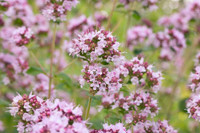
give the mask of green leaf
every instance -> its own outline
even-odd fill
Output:
[[[137,20],[140,20],[141,19],[141,15],[139,13],[139,11],[138,13],[135,9],[132,14],[133,18]]]
[[[123,4],[119,4],[118,6],[117,4],[117,8],[123,8],[125,6]]]
[[[7,101],[3,99],[0,99],[0,106],[8,106],[10,103]]]
[[[36,75],[42,73],[43,73],[42,69],[38,67],[30,67],[27,71],[28,74],[32,75]]]
[[[67,74],[64,73],[60,73],[56,75],[55,76],[61,79],[62,81],[63,79],[64,84],[67,85],[67,86],[72,88],[73,86],[74,88],[75,83],[74,85],[71,79]]]
[[[186,102],[188,98],[183,98],[185,99],[181,99],[179,102],[179,110],[183,112],[187,113],[186,106]]]

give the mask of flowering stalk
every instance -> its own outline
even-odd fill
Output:
[[[50,67],[49,82],[49,86],[48,97],[50,100],[51,94],[51,88],[53,77],[53,56],[55,48],[56,33],[56,24],[54,25],[53,34],[53,38],[51,46],[51,52],[50,63]]]
[[[85,119],[87,120],[90,112],[91,103],[92,99],[90,96],[89,99],[86,111]]]

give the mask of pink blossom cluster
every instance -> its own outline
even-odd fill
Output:
[[[34,15],[32,10],[30,6],[26,0],[8,0],[7,2],[9,6],[8,7],[7,12],[6,10],[5,15],[9,17],[9,21],[7,23],[13,24],[17,26],[29,26],[33,24],[34,20]]]
[[[16,29],[13,34],[13,39],[17,46],[22,46],[28,44],[34,37],[33,33],[31,29],[26,27],[21,27],[17,29]]]
[[[122,87],[125,78],[128,77],[132,84],[138,86],[143,87],[148,90],[155,92],[157,92],[161,84],[162,76],[163,75],[159,72],[155,72],[152,70],[153,66],[148,64],[146,61],[145,63],[143,58],[140,59],[136,57],[130,61],[126,61],[111,71],[109,71],[109,69],[105,67],[103,67],[97,64],[89,65],[85,65],[82,71],[84,74],[82,78],[80,78],[80,82],[81,86],[83,86],[85,82],[89,84],[90,84],[90,88],[94,95],[98,92],[100,92],[97,94],[101,95],[105,92],[113,93],[119,92],[119,91]]]
[[[114,125],[110,124],[112,125],[108,125],[106,122],[104,125],[103,123],[103,129],[97,130],[93,130],[89,133],[127,133],[127,130],[126,129],[122,123],[118,123]]]
[[[81,16],[74,18],[70,19],[69,22],[67,30],[69,32],[67,33],[69,37],[73,37],[74,35],[79,34],[82,32],[85,32],[94,30],[94,28],[96,25],[95,21],[90,17],[88,19],[85,15],[81,15]]]
[[[6,84],[10,83],[10,82],[18,79],[19,77],[18,73],[19,74],[22,74],[26,72],[29,67],[27,60],[25,60],[22,58],[17,58],[16,56],[9,54],[0,53],[0,66],[1,70],[5,72],[6,73],[6,77],[4,77],[4,84]]]
[[[83,86],[85,82],[89,84],[90,84],[90,90],[92,94],[96,94],[98,91],[98,95],[99,94],[103,93],[107,91],[114,93],[118,92],[122,86],[122,79],[120,77],[120,72],[115,70],[110,72],[109,72],[108,68],[106,68],[96,64],[92,65],[85,65],[82,71],[84,74],[84,76],[80,79],[80,83],[82,87]]]
[[[112,36],[112,34],[111,33],[104,30],[99,30],[101,31],[94,31],[86,33],[82,35],[79,35],[78,38],[73,40],[73,45],[70,49],[70,54],[74,56],[75,55],[89,62],[93,62],[102,60],[108,62],[112,61],[120,56],[120,51],[118,50],[119,44],[116,40],[116,38]]]
[[[92,31],[97,27],[101,27],[101,26],[103,22],[103,21],[107,19],[107,15],[105,13],[97,12],[94,14],[94,18],[90,17],[88,19],[85,15],[81,15],[81,16],[70,19],[69,22],[67,29],[68,29],[66,34],[67,34],[68,37],[74,37],[76,35],[87,32]]]
[[[136,26],[131,28],[130,28],[127,33],[127,44],[130,49],[133,49],[133,45],[134,46],[144,42],[146,40],[148,40],[149,36],[153,34],[151,29],[145,26]]]
[[[165,120],[163,121],[153,122],[149,121],[143,122],[145,123],[140,122],[135,125],[133,129],[134,133],[177,133],[177,131],[173,129],[173,127],[169,125],[167,121]]]
[[[199,116],[200,112],[200,95],[198,94],[192,94],[191,96],[187,101],[186,108],[187,106],[187,112],[189,113],[189,117],[190,117],[198,121],[200,121],[200,114]]]
[[[123,93],[107,95],[108,94],[103,95],[102,102],[102,107],[100,105],[100,108],[111,108],[113,109],[117,108],[122,111],[124,112],[126,123],[131,123],[135,124],[139,122],[145,122],[148,116],[155,117],[158,112],[159,108],[157,104],[157,100],[153,99],[151,95],[150,94],[143,91],[136,91],[138,92],[133,92],[128,96],[124,96]]]
[[[199,53],[197,53],[195,61],[195,65],[194,72],[191,73],[189,79],[189,87],[192,91],[192,93],[190,97],[187,101],[186,104],[188,114],[189,112],[189,117],[190,117],[198,121],[200,121],[200,117],[199,113],[200,109],[200,95],[198,94],[200,91],[200,74],[199,57]]]
[[[181,11],[183,12],[180,12],[173,14],[170,16],[165,16],[159,19],[158,24],[163,26],[167,28],[168,28],[172,27],[177,29],[183,32],[184,33],[188,32],[189,28],[188,30],[189,27],[188,27],[190,19],[190,16],[186,15],[186,11]]]
[[[144,58],[139,57],[135,57],[130,61],[128,61],[123,64],[123,65],[127,70],[128,68],[129,73],[128,73],[130,80],[131,81],[133,85],[142,86],[140,87],[145,87],[145,89],[149,89],[154,92],[157,92],[159,89],[161,84],[162,76],[161,72],[154,72],[152,68],[154,67],[146,62],[144,62]]]
[[[157,9],[157,5],[156,5],[158,2],[158,0],[119,0],[119,2],[120,2],[126,6],[126,7],[130,5],[129,4],[136,1],[140,3],[141,3],[144,8],[150,8],[148,9],[153,10]]]
[[[200,1],[195,1],[191,3],[190,3],[187,7],[190,14],[187,15],[191,15],[191,18],[194,19],[200,19]]]
[[[57,98],[53,103],[53,101],[47,100],[45,101],[38,97],[34,95],[30,94],[29,96],[25,95],[23,96],[19,95],[14,98],[12,104],[10,108],[10,112],[12,116],[18,116],[21,120],[18,122],[17,129],[19,133],[30,132],[36,133],[57,132],[67,133],[70,132],[84,133],[88,133],[89,131],[86,126],[86,122],[82,120],[82,112],[80,108],[79,107],[75,107],[72,103],[67,103],[63,101],[59,101]]]
[[[190,74],[189,82],[190,82],[189,86],[192,91],[195,92],[199,92],[200,90],[200,66],[196,66],[198,67],[195,67],[195,72]]]
[[[8,51],[18,57],[25,59],[27,59],[28,55],[28,49],[26,47],[22,46],[21,47],[17,46],[15,42],[14,43],[13,35],[13,31],[17,30],[16,29],[12,27],[3,27],[0,32],[0,36],[2,45],[2,48]]]
[[[165,16],[159,19],[158,24],[159,24],[167,28],[168,28],[172,27],[177,29],[183,32],[183,33],[187,33],[190,29],[189,28],[189,23],[192,19],[197,20],[199,20],[200,18],[200,2],[198,1],[194,1],[186,5],[186,7],[178,12],[173,14],[170,16]]]
[[[186,46],[186,41],[183,33],[175,29],[165,29],[165,31],[161,32],[159,32],[151,36],[148,42],[149,44],[153,44],[156,48],[161,47],[162,49],[160,58],[164,59],[165,60],[172,60],[173,55],[177,55],[181,54]]]
[[[66,20],[66,15],[68,11],[69,11],[78,4],[78,0],[45,0],[46,4],[44,8],[42,14],[43,12],[43,15],[47,17],[48,20],[51,20],[55,22],[58,22]]]

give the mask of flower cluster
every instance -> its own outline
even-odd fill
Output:
[[[8,54],[0,53],[0,67],[2,71],[6,72],[7,78],[3,78],[6,80],[4,80],[5,82],[3,83],[7,84],[11,82],[9,81],[13,81],[19,78],[18,75],[18,74],[23,73],[29,68],[28,63],[27,61],[21,58],[17,58],[16,56]]]
[[[137,0],[137,1],[141,3],[144,8],[150,8],[148,9],[153,10],[157,9],[156,3],[157,5],[158,1],[159,0]],[[120,2],[126,6],[126,7],[130,5],[129,4],[132,2],[135,2],[136,0],[119,0],[119,2]]]
[[[122,86],[122,80],[120,78],[120,72],[114,71],[109,72],[108,68],[102,67],[96,64],[92,65],[85,65],[83,70],[81,71],[85,74],[84,75],[80,81],[81,85],[83,86],[85,81],[86,82],[90,84],[90,86],[91,90],[90,90],[92,94],[96,94],[98,91],[98,94],[100,94],[106,91],[108,91],[114,93],[119,91]]]
[[[84,33],[85,32],[94,30],[94,28],[96,25],[95,21],[91,19],[93,18],[89,17],[91,18],[88,18],[84,15],[80,15],[82,16],[70,19],[68,26],[68,31],[67,35],[70,37],[74,37],[73,36],[82,32]]]
[[[123,125],[122,123],[118,123],[114,125],[109,125],[106,123],[104,124],[103,125],[103,129],[97,130],[93,130],[89,133],[127,133],[126,129]]]
[[[8,4],[9,4],[7,11],[6,10],[5,15],[9,17],[10,21],[8,21],[8,22],[17,26],[29,26],[33,24],[34,20],[34,15],[32,10],[30,6],[26,0],[8,0]]]
[[[108,62],[112,61],[120,56],[120,51],[118,50],[119,44],[116,40],[116,38],[112,36],[112,34],[104,30],[99,30],[101,31],[93,31],[88,33],[82,34],[84,35],[79,35],[78,39],[74,39],[73,42],[73,46],[74,47],[70,48],[70,53],[73,55],[75,55],[89,62],[100,61],[101,60]]]
[[[31,29],[26,27],[21,27],[17,29],[16,29],[13,34],[13,40],[16,44],[18,46],[22,46],[28,44],[34,37],[33,33]]]
[[[187,15],[191,15],[191,18],[194,19],[200,19],[200,1],[196,1],[192,2],[191,4],[189,4],[187,8],[189,8],[186,10],[188,10],[190,14]]]
[[[66,19],[66,15],[68,11],[69,11],[78,4],[78,0],[46,0],[46,6],[43,10],[43,15],[47,17],[48,19],[59,23],[60,21],[64,21]]]
[[[160,54],[162,55],[161,58],[164,58],[166,60],[171,60],[171,57],[170,59],[172,52],[174,55],[178,55],[181,54],[183,50],[186,46],[186,41],[184,36],[183,33],[182,33],[175,29],[167,29],[163,32],[159,32],[151,36],[148,43],[151,44],[153,44],[156,48],[161,47],[163,50],[164,48],[164,53]],[[169,52],[166,52],[167,51]]]
[[[161,84],[162,76],[161,72],[155,72],[152,70],[153,66],[148,64],[147,62],[144,62],[144,58],[136,57],[135,57],[130,61],[128,61],[123,64],[123,65],[127,70],[128,68],[129,73],[128,74],[133,85],[141,86],[147,88],[145,89],[150,89],[151,87],[153,92],[157,92]]]
[[[158,24],[159,24],[167,28],[168,28],[172,27],[177,29],[183,32],[183,33],[187,33],[189,30],[189,22],[192,20],[198,20],[200,17],[200,2],[198,1],[194,1],[190,3],[185,7],[185,8],[181,10],[177,13],[175,13],[170,16],[166,16],[159,19]]]
[[[149,93],[145,93],[144,91],[138,91],[130,94],[130,96],[128,96],[124,97],[123,93],[110,95],[104,95],[102,99],[102,106],[105,108],[109,108],[111,107],[113,109],[118,108],[126,114],[125,117],[126,123],[133,123],[135,124],[140,121],[144,122],[148,116],[154,117],[158,112],[159,109],[157,104],[157,100],[153,99],[150,95]]]
[[[61,133],[74,132],[81,133],[83,132],[88,133],[89,131],[86,126],[86,122],[82,120],[82,112],[80,108],[79,107],[75,107],[73,104],[69,104],[65,102],[60,101],[57,99],[53,102],[49,100],[45,101],[34,95],[30,94],[29,96],[25,95],[23,97],[20,95],[16,96],[13,100],[12,107],[10,107],[10,112],[12,116],[19,116],[21,119],[18,124],[17,127],[19,133],[28,132],[40,133],[53,132],[63,132]]]
[[[143,87],[148,90],[155,92],[157,92],[161,84],[162,76],[163,75],[159,72],[154,72],[152,69],[153,66],[148,64],[146,61],[145,63],[143,58],[139,59],[138,57],[134,58],[130,61],[126,61],[111,71],[107,70],[109,69],[96,64],[90,65],[85,65],[82,71],[85,75],[80,79],[80,83],[82,87],[83,86],[85,82],[89,84],[90,84],[91,93],[96,94],[98,91],[100,95],[105,92],[114,93],[119,92],[125,79],[127,76],[134,86],[135,85]]]
[[[177,133],[177,131],[173,129],[174,128],[170,126],[166,120],[162,121],[155,122],[147,121],[144,123],[140,122],[135,125],[133,131],[134,129],[134,133]]]
[[[190,81],[189,80],[190,84],[189,86],[190,88],[193,92],[199,92],[200,90],[200,66],[198,66],[195,68],[195,72],[190,74],[190,79],[189,77]]]
[[[191,117],[196,120],[199,121],[200,121],[200,114],[199,116],[200,110],[200,95],[198,94],[192,94],[191,96],[187,101],[186,108],[187,106],[187,112],[189,113],[189,117]]]
[[[158,24],[163,26],[167,28],[171,28],[172,27],[177,29],[183,32],[183,33],[187,33],[189,29],[188,28],[188,24],[190,20],[190,16],[186,15],[185,12],[186,11],[181,11],[183,12],[176,13],[170,16],[166,16],[159,19]]]
[[[132,49],[132,47],[135,45],[139,45],[137,44],[142,43],[149,38],[150,35],[153,34],[151,29],[145,26],[137,26],[130,28],[127,33],[127,43],[128,47]]]

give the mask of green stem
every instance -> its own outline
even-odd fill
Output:
[[[51,97],[51,88],[53,80],[53,58],[55,47],[56,33],[56,23],[53,30],[53,38],[52,43],[50,49],[51,54],[50,61],[50,69],[49,80],[49,84],[48,99],[52,98]]]
[[[91,104],[92,98],[90,96],[89,99],[86,112],[85,119],[87,120],[89,116]]]
[[[111,21],[112,16],[117,2],[117,0],[114,0],[111,12],[108,19],[108,23],[106,29],[107,31],[109,29]]]

